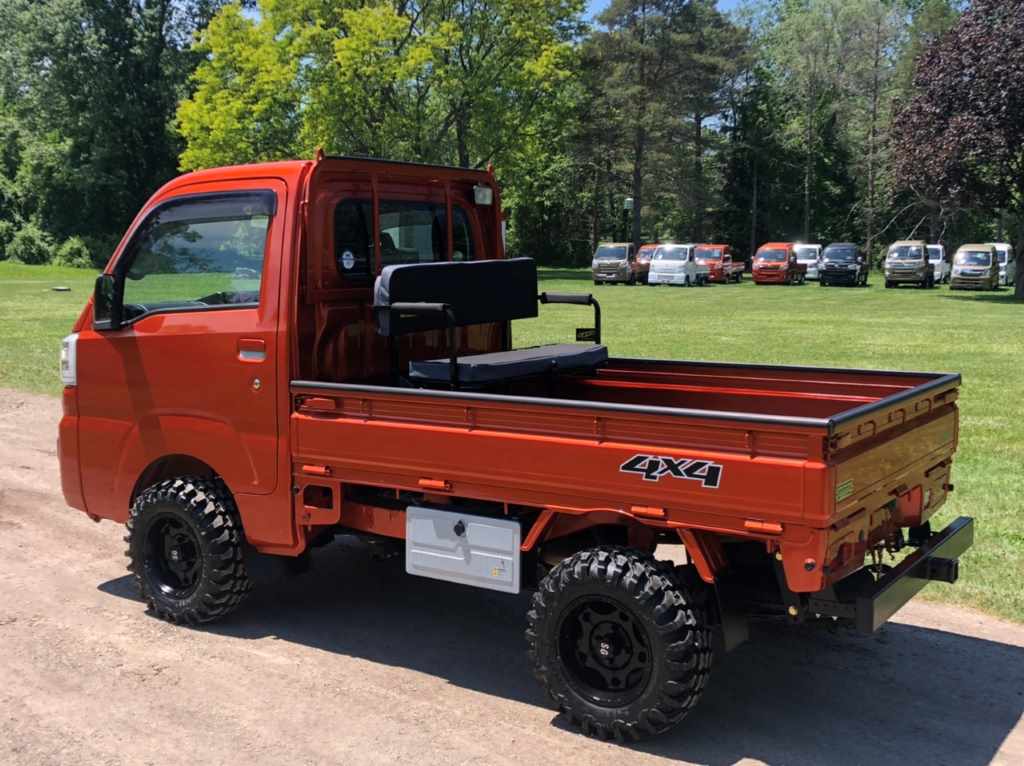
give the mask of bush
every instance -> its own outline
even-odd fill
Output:
[[[15,234],[17,227],[13,221],[5,220],[0,220],[0,261],[7,259],[8,257],[7,249]]]
[[[90,250],[84,241],[80,237],[74,236],[63,242],[57,250],[54,262],[59,265],[80,268],[93,268],[93,262]]]
[[[14,236],[6,250],[8,258],[27,264],[44,264],[50,262],[54,255],[54,248],[49,236],[34,223],[26,223]]]

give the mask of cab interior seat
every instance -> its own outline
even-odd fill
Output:
[[[410,333],[432,330],[447,331],[449,357],[403,360],[397,359],[397,344],[392,342],[392,365],[394,373],[406,384],[421,387],[449,387],[455,389],[478,389],[498,387],[516,380],[567,373],[591,373],[608,360],[608,349],[600,344],[599,309],[591,295],[538,293],[536,264],[530,257],[504,260],[418,263],[385,266],[376,280],[373,295],[378,333],[391,339]],[[596,320],[593,332],[595,343],[561,343],[517,349],[506,348],[486,353],[458,354],[456,328],[485,323],[506,323],[510,320],[537,317],[539,303],[566,303],[594,306]]]

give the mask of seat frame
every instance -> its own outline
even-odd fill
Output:
[[[480,323],[509,322],[510,316],[460,317],[458,307],[450,302],[423,301],[401,301],[373,306],[377,315],[378,331],[392,339],[396,336],[434,327],[445,329],[449,364],[448,386],[455,391],[461,387],[457,334],[457,327]],[[590,305],[594,310],[594,328],[577,328],[576,341],[591,341],[599,346],[601,342],[601,311],[598,301],[590,294],[540,292],[535,294],[539,304]],[[397,346],[392,341],[392,364],[396,376],[400,378]],[[426,319],[428,327],[422,327],[417,323],[408,321],[409,317]]]

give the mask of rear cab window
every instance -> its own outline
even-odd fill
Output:
[[[448,259],[446,206],[439,202],[430,202],[380,199],[379,207],[380,255],[382,268],[390,265],[444,261]],[[369,199],[345,198],[336,203],[333,215],[334,239],[333,253],[338,275],[346,286],[368,285],[376,275],[374,262],[375,254],[372,242],[373,221],[372,204]],[[459,204],[452,203],[451,261],[477,260],[480,255],[470,214]]]

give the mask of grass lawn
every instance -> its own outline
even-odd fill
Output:
[[[870,289],[771,286],[717,285],[700,288],[593,286],[586,271],[544,270],[542,288],[551,291],[594,291],[602,303],[604,340],[614,355],[790,364],[960,372],[964,376],[961,397],[961,442],[952,477],[957,489],[934,522],[939,525],[960,514],[977,518],[977,544],[962,561],[960,582],[954,586],[935,583],[925,590],[926,598],[964,604],[1024,622],[1024,508],[1016,495],[1024,480],[1024,305],[1015,304],[1008,288],[995,293],[951,293],[948,288],[884,290],[876,273]],[[0,263],[0,386],[56,394],[58,346],[92,290],[93,271]],[[514,331],[517,345],[572,339],[575,326],[591,326],[591,310],[577,306],[546,306],[540,319],[517,322]],[[71,286],[71,293],[52,292],[53,285]]]

